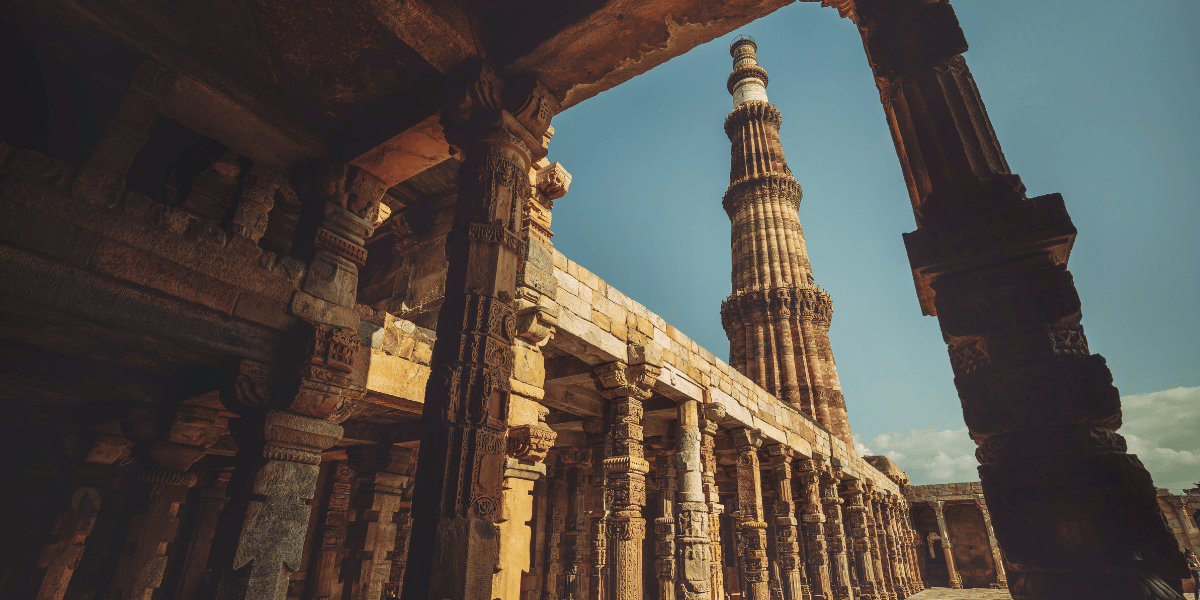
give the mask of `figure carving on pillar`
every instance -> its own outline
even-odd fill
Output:
[[[963,54],[969,47],[949,1],[903,0],[857,0],[847,14],[855,16],[905,178],[918,230],[904,236],[922,313],[937,316],[952,366],[966,424],[979,447],[980,477],[997,536],[1014,568],[1009,583],[1014,598],[1039,600],[1065,597],[1177,599],[1166,582],[1186,577],[1187,571],[1172,534],[1160,515],[1152,479],[1116,432],[1121,425],[1120,398],[1103,357],[1090,353],[1083,331],[1081,301],[1066,265],[1077,232],[1058,193],[1029,198],[1019,177],[1011,172]]]
[[[713,600],[722,600],[725,592],[724,579],[724,563],[720,533],[720,515],[724,509],[720,502],[716,480],[715,438],[719,427],[718,423],[725,415],[725,410],[720,404],[709,403],[702,406],[700,425],[702,434],[701,443],[701,457],[703,465],[702,481],[709,514],[708,529],[710,541],[710,594]]]
[[[734,440],[738,453],[737,473],[738,491],[737,545],[742,576],[746,586],[742,593],[749,600],[769,600],[769,586],[767,548],[767,525],[764,521],[762,498],[760,465],[758,450],[762,442],[759,430],[739,429],[734,432]]]
[[[828,550],[824,529],[826,517],[822,509],[820,482],[822,475],[827,469],[823,459],[818,456],[808,459],[800,459],[797,463],[803,494],[803,531],[806,541],[806,552],[809,570],[809,580],[814,598],[830,600],[834,597]]]
[[[609,399],[612,412],[612,454],[602,462],[608,481],[606,492],[611,493],[612,511],[607,523],[609,543],[611,547],[614,600],[641,600],[643,567],[642,544],[647,530],[642,512],[646,502],[646,475],[649,471],[649,464],[644,457],[642,442],[643,401],[651,396],[650,390],[661,372],[661,357],[646,356],[646,347],[629,346],[630,363],[609,363],[595,368],[594,373],[600,393]]]
[[[559,104],[543,85],[531,79],[504,81],[485,62],[448,77],[441,121],[448,141],[461,152],[454,223],[446,242],[447,274],[422,418],[422,448],[445,450],[420,452],[413,512],[414,523],[403,597],[407,599],[492,600],[492,569],[500,548],[494,524],[501,517],[500,506],[508,423],[505,411],[511,391],[517,323],[513,302],[517,299],[516,277],[526,243],[520,238],[522,204],[533,191],[528,176],[532,163],[547,154],[541,141]]]

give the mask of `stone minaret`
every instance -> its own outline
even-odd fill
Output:
[[[732,43],[733,70],[726,83],[735,106],[723,125],[732,145],[730,183],[722,203],[732,222],[732,293],[721,307],[722,324],[730,340],[730,362],[734,367],[768,391],[815,418],[841,440],[852,445],[846,409],[828,336],[832,308],[830,294],[816,287],[797,213],[803,192],[786,164],[779,137],[781,114],[766,98],[767,72],[757,63],[755,41],[743,37]]]

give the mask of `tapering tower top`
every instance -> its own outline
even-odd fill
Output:
[[[733,58],[733,70],[728,79],[727,84],[728,91],[733,97],[733,108],[749,100],[757,100],[768,102],[766,91],[768,83],[767,73],[758,63],[756,55],[757,45],[753,38],[744,35],[739,37],[731,44],[730,53]]]

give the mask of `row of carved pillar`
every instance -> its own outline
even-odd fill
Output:
[[[902,599],[925,587],[917,558],[917,537],[908,519],[906,504],[898,495],[876,490],[872,482],[849,478],[834,462],[818,456],[802,457],[786,446],[773,444],[763,447],[757,430],[721,431],[717,425],[725,416],[719,405],[684,402],[678,406],[677,427],[668,435],[643,444],[641,399],[648,397],[658,370],[651,362],[640,364],[613,363],[596,368],[598,385],[610,399],[610,415],[584,420],[587,447],[553,449],[548,458],[548,481],[534,489],[535,529],[529,554],[536,557],[521,596],[590,600],[658,598],[722,600],[734,592],[753,600]],[[721,455],[736,452],[736,495],[727,499],[736,509],[726,516],[716,481]],[[644,458],[648,444],[656,455],[652,464]],[[733,539],[721,540],[723,519]]]

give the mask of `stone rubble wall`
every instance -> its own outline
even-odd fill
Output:
[[[655,314],[555,250],[553,260],[557,289],[553,299],[543,295],[541,304],[558,309],[557,326],[554,343],[569,346],[576,355],[593,364],[625,360],[627,343],[643,344],[662,356],[664,367],[654,391],[672,399],[719,403],[727,411],[723,426],[755,428],[762,432],[765,444],[782,442],[806,457],[818,453],[839,459],[846,474],[853,478],[870,479],[881,489],[900,495],[899,485],[859,457],[854,451],[811,418],[779,400]]]

